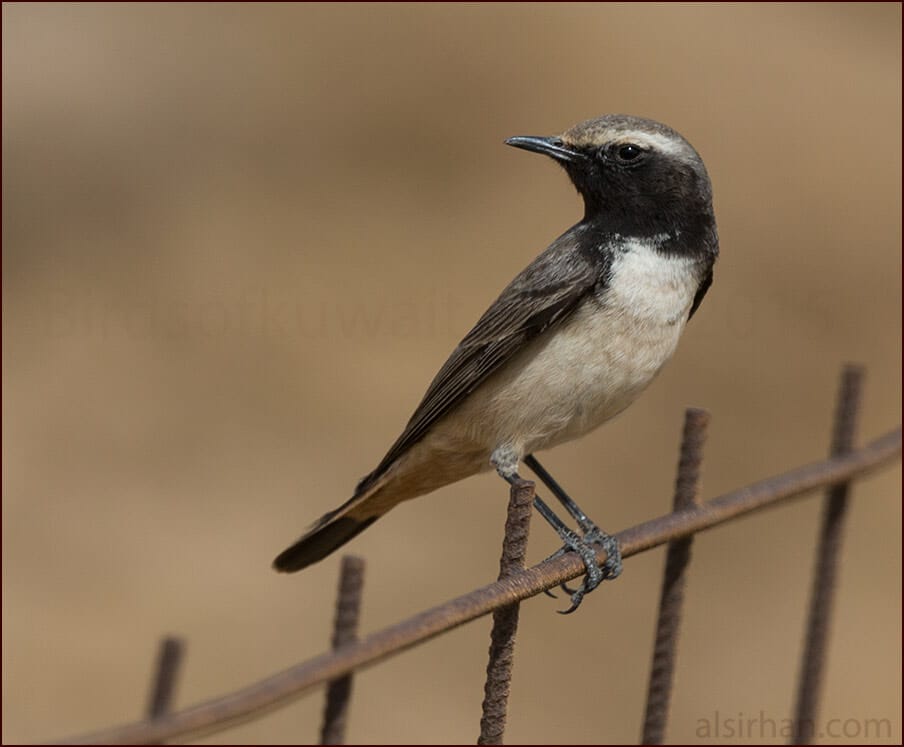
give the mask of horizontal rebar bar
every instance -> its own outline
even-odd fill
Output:
[[[583,574],[585,570],[582,560],[573,554],[566,554],[456,598],[373,634],[336,652],[322,654],[232,693],[207,701],[153,721],[131,723],[64,740],[62,744],[142,744],[200,731],[211,732],[286,704],[306,690],[352,671],[374,663],[501,607],[528,598]],[[616,535],[625,558],[681,537],[688,536],[788,498],[851,479],[869,472],[896,458],[901,453],[901,430],[900,426],[863,448],[841,456],[799,467],[732,492],[703,504],[647,521]],[[605,562],[605,551],[598,553],[598,563]]]

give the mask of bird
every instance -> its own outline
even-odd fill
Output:
[[[586,572],[580,589],[565,588],[572,596],[571,613],[603,579],[616,577],[622,569],[617,542],[594,524],[535,458],[534,453],[583,436],[622,412],[642,393],[673,354],[687,322],[695,315],[712,283],[719,246],[710,179],[701,156],[682,135],[660,122],[624,114],[609,114],[581,122],[557,136],[516,136],[504,141],[509,146],[546,155],[562,167],[584,202],[584,217],[555,240],[508,284],[450,355],[433,380],[400,436],[374,470],[361,479],[350,499],[315,522],[304,535],[273,560],[276,571],[296,572],[328,556],[399,504],[492,468],[511,485],[522,480],[518,467],[523,462],[546,484],[577,522],[582,534],[571,529],[537,496],[534,505],[565,541],[560,553],[575,550],[585,562]],[[607,550],[605,567],[596,567],[595,544]]]

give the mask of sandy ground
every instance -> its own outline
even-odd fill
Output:
[[[223,693],[326,649],[339,556],[290,578],[270,572],[270,558],[322,512],[340,503],[395,438],[440,363],[509,278],[581,215],[578,199],[554,164],[501,144],[511,134],[552,134],[588,117],[616,110],[661,119],[685,134],[704,156],[713,179],[723,252],[713,288],[673,360],[640,401],[605,429],[547,454],[548,466],[606,528],[618,530],[668,510],[683,408],[703,405],[713,413],[702,495],[712,496],[825,455],[839,367],[849,359],[868,366],[862,441],[899,423],[901,404],[901,5],[808,5],[142,6],[3,4],[3,742],[37,741],[129,720],[142,714],[157,638],[170,631],[188,639],[188,660],[176,700],[183,706]],[[820,501],[813,496],[701,536],[696,543],[669,737],[706,743],[779,742],[793,698]],[[510,743],[631,742],[639,733],[663,552],[630,559],[622,579],[588,598],[579,614],[562,619],[542,596],[523,606],[507,737]],[[901,474],[896,466],[857,485],[845,546],[822,716],[823,742],[901,742]],[[348,547],[368,560],[363,629],[370,632],[494,578],[507,492],[485,475],[399,508]],[[472,743],[477,733],[489,622],[483,619],[357,677],[348,740],[375,743]],[[199,741],[294,743],[315,741],[323,695],[318,692],[266,718]],[[536,522],[529,557],[539,559],[556,547],[555,536]]]

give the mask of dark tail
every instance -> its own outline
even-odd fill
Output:
[[[273,563],[274,569],[281,572],[296,572],[324,558],[353,538],[373,523],[379,517],[375,516],[359,521],[347,516],[327,524],[321,528],[311,531],[277,556]]]
[[[381,514],[361,515],[365,503],[376,491],[356,491],[356,495],[337,509],[326,514],[312,526],[310,530],[296,542],[277,556],[273,563],[274,569],[281,572],[295,572],[321,560],[352,539],[372,524]]]

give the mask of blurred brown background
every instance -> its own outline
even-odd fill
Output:
[[[328,643],[338,555],[295,577],[270,572],[271,557],[323,512],[342,501],[395,438],[444,357],[510,278],[581,214],[577,196],[553,163],[502,145],[511,134],[550,134],[604,112],[627,112],[662,120],[684,133],[703,155],[713,178],[722,249],[714,286],[671,363],[635,407],[598,433],[548,453],[548,466],[606,528],[618,530],[668,510],[683,408],[704,405],[714,414],[702,486],[706,498],[825,455],[839,367],[847,359],[869,367],[862,441],[897,424],[901,405],[901,5],[553,5],[7,5],[3,10],[3,740],[42,740],[139,717],[159,635],[174,631],[190,641],[179,705],[208,699],[323,651]],[[715,718],[766,718],[764,730],[702,741],[765,741],[790,716],[819,509],[812,497],[702,535],[696,545],[669,738],[692,741]],[[662,550],[629,560],[623,578],[588,598],[579,614],[563,619],[543,596],[524,605],[507,736],[509,743],[633,741],[639,733],[662,560]],[[895,467],[857,485],[844,556],[822,716],[843,721],[851,741],[901,742],[901,472]],[[507,491],[487,474],[399,508],[348,547],[368,559],[363,628],[370,632],[494,578]],[[382,743],[472,743],[477,733],[489,623],[486,618],[358,676],[348,740]],[[318,692],[257,722],[200,740],[297,743],[316,739],[322,695]],[[556,537],[536,520],[530,558],[537,561],[557,546]],[[887,719],[890,733],[870,733],[867,719]]]

